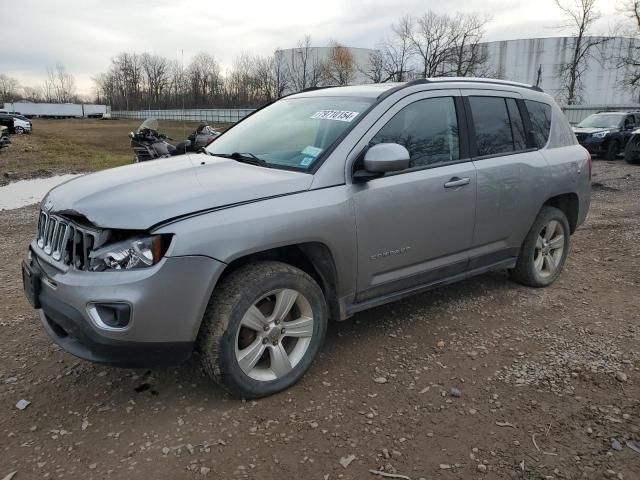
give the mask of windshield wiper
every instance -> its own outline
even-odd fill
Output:
[[[252,153],[246,153],[234,152],[230,154],[226,154],[210,153],[210,155],[223,157],[224,158],[230,158],[240,162],[255,165],[266,167],[270,167],[269,163]]]

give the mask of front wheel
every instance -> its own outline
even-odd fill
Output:
[[[24,127],[18,126],[14,128],[15,135],[16,134],[20,135],[25,133]]]
[[[538,215],[522,246],[515,268],[511,272],[512,278],[519,283],[533,287],[544,287],[553,283],[560,274],[565,263],[569,250],[570,228],[565,214],[559,209],[545,205]]]
[[[620,149],[619,148],[618,142],[615,140],[611,140],[613,141],[610,141],[605,154],[606,158],[606,159],[611,161],[616,160],[618,154]]]
[[[316,282],[303,271],[282,262],[265,261],[244,266],[233,272],[215,289],[205,314],[198,343],[204,369],[215,381],[233,394],[247,399],[267,396],[288,388],[299,380],[312,363],[323,343],[327,328],[328,312],[322,291]]]
[[[640,135],[633,135],[626,145],[624,155],[625,161],[630,164],[635,164],[640,162]]]

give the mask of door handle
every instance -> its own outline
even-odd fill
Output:
[[[456,176],[452,178],[449,181],[444,184],[444,188],[453,188],[462,186],[466,185],[470,183],[470,178],[466,177],[462,178]]]

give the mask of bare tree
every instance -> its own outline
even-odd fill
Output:
[[[386,81],[384,66],[384,57],[382,51],[376,48],[373,52],[369,53],[368,62],[364,65],[358,65],[358,71],[365,77],[373,83],[380,83]]]
[[[189,81],[192,93],[192,99],[196,106],[205,106],[209,98],[220,93],[222,89],[222,82],[220,69],[219,65],[213,56],[204,52],[197,53],[190,63],[188,70]]]
[[[44,89],[46,100],[50,102],[61,103],[65,103],[72,102],[77,99],[75,85],[75,81],[73,75],[67,72],[63,64],[59,63],[52,67],[47,67],[47,77],[44,85]]]
[[[481,44],[483,40],[485,27],[489,20],[489,17],[483,17],[473,14],[458,13],[453,17],[452,21],[457,32],[454,36],[447,60],[448,66],[447,70],[452,74],[459,77],[474,76],[491,76],[487,67],[488,55],[486,47]]]
[[[318,57],[317,52],[312,46],[311,37],[307,34],[303,39],[298,42],[297,48],[291,50],[291,58],[289,64],[289,82],[291,87],[296,91],[300,91],[310,87],[315,87],[319,85],[321,79],[322,67]]]
[[[452,18],[445,14],[440,15],[430,10],[415,21],[411,20],[408,32],[413,53],[420,57],[421,69],[421,76],[424,78],[433,77],[444,74],[444,68],[446,64],[452,48],[456,44],[459,31]]]
[[[152,104],[157,107],[160,101],[161,96],[168,85],[168,64],[167,59],[158,55],[152,55],[144,52],[141,56],[141,62],[144,73],[149,105]]]
[[[330,49],[328,57],[322,66],[322,71],[323,81],[327,84],[345,86],[353,82],[356,72],[356,65],[354,57],[350,50],[333,40],[330,44]]]
[[[290,71],[290,67],[284,56],[284,52],[279,48],[277,48],[274,53],[273,63],[274,93],[277,98],[281,98],[289,87],[289,81],[291,76]]]
[[[564,29],[571,28],[573,39],[570,53],[570,57],[568,61],[560,65],[559,71],[562,85],[562,94],[567,105],[572,105],[578,103],[582,100],[582,92],[583,88],[582,79],[588,68],[588,59],[596,59],[595,55],[597,48],[607,42],[611,38],[595,37],[590,37],[590,31],[596,21],[601,17],[595,6],[596,0],[555,0],[556,4],[561,11],[565,21],[559,28]]]
[[[637,92],[640,90],[640,0],[627,0],[621,4],[622,13],[629,17],[632,27],[627,33],[630,38],[628,47],[619,58],[615,59],[616,67],[624,69],[624,75],[622,83],[623,88],[629,88]]]
[[[6,74],[0,74],[0,102],[10,102],[15,100],[18,96],[18,92],[20,87],[19,82],[15,78],[7,76]]]
[[[22,89],[23,94],[22,95],[22,99],[32,102],[39,102],[43,101],[43,95],[42,88],[40,87],[24,86]]]
[[[256,56],[254,59],[253,71],[255,91],[253,93],[252,103],[256,103],[269,102],[279,97],[277,90],[275,59],[275,56],[267,57]]]
[[[285,57],[283,50],[278,48],[274,52],[273,65],[274,89],[276,98],[282,97],[289,87],[289,83],[291,75],[290,72],[290,66]]]
[[[409,64],[412,53],[411,37],[413,21],[409,16],[404,16],[398,23],[392,25],[392,33],[390,37],[381,44],[380,48],[382,55],[382,66],[385,76],[385,81],[404,81],[410,76],[411,70]]]

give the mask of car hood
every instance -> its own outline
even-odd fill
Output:
[[[62,214],[83,216],[95,226],[105,228],[146,230],[161,222],[190,214],[246,202],[308,190],[313,178],[311,174],[263,167],[238,162],[234,160],[201,154],[195,154],[160,159],[106,170],[72,179],[54,188],[46,195],[41,204],[42,209]]]
[[[608,128],[597,128],[577,127],[573,127],[574,134],[575,133],[583,133],[590,134],[607,131],[608,132],[615,130],[616,129]]]

